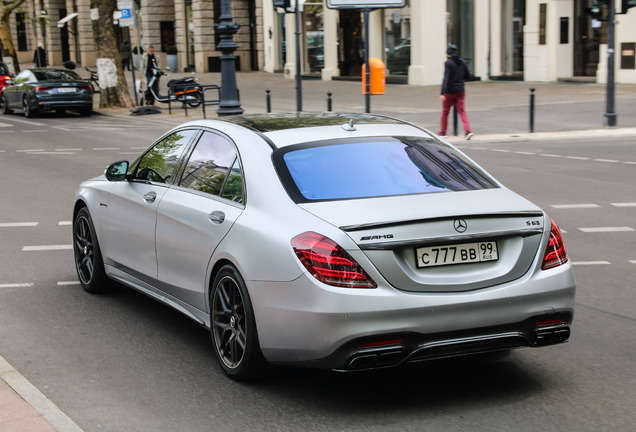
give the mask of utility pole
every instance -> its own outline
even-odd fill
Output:
[[[228,115],[240,115],[244,111],[240,106],[238,91],[236,84],[236,69],[234,52],[238,47],[233,38],[233,36],[238,30],[240,26],[232,21],[230,0],[221,0],[221,8],[220,23],[215,25],[215,32],[220,35],[220,41],[216,48],[222,53],[221,58],[221,96],[219,104],[219,109],[216,111],[219,116]]]
[[[606,96],[606,105],[605,122],[607,126],[616,126],[617,122],[617,115],[615,112],[615,17],[616,13],[615,4],[615,0],[609,0],[608,5],[608,29],[607,42],[608,46],[607,51],[607,60],[608,66],[607,73]]]

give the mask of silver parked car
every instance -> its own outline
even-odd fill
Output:
[[[140,291],[180,311],[210,329],[218,361],[228,376],[245,380],[266,373],[272,365],[295,365],[346,371],[388,367],[437,358],[567,342],[573,317],[575,281],[558,226],[540,208],[506,188],[459,150],[428,131],[402,121],[380,116],[327,113],[321,114],[256,115],[189,122],[169,131],[132,162],[122,161],[109,165],[104,174],[79,185],[73,212],[74,257],[79,280],[87,292],[107,290],[109,278]]]

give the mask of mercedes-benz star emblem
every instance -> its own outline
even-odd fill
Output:
[[[465,220],[460,218],[456,218],[458,219],[455,219],[453,225],[455,230],[459,233],[464,233],[467,229],[467,224]]]

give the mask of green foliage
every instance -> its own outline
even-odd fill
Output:
[[[176,55],[178,51],[176,46],[174,45],[170,45],[166,47],[166,54],[171,55]]]
[[[132,50],[133,54],[142,54],[144,52],[143,48],[138,46],[134,46]]]

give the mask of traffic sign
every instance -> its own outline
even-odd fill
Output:
[[[331,9],[353,9],[357,8],[361,9],[366,8],[376,9],[383,8],[402,8],[406,6],[406,0],[327,0],[327,7]]]

